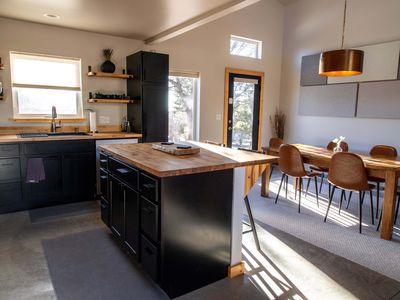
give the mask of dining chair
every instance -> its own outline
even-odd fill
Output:
[[[385,145],[377,145],[373,147],[372,147],[369,153],[371,157],[375,157],[391,159],[397,158],[398,154],[396,148],[391,146]],[[370,176],[369,175],[368,180],[375,183],[377,192],[376,199],[376,217],[377,219],[379,215],[380,203],[380,185],[384,183],[385,179]]]
[[[275,152],[279,152],[279,149],[282,144],[284,144],[284,143],[283,139],[279,138],[271,138],[269,141],[269,148],[267,152],[266,154],[270,154],[268,152],[271,151]],[[276,164],[271,164],[270,173],[270,177],[271,179],[272,175],[274,167],[278,166],[278,164],[274,163]]]
[[[286,183],[285,190],[287,200],[288,180],[288,176],[298,179],[299,185],[299,195],[298,212],[300,213],[301,202],[302,182],[303,178],[309,179],[314,178],[315,182],[315,189],[317,201],[317,205],[319,206],[319,202],[318,187],[317,179],[318,173],[307,171],[305,170],[303,160],[300,152],[295,146],[287,144],[282,144],[279,149],[279,167],[282,173],[282,175],[277,195],[275,200],[275,204],[277,203],[281,189],[283,181]],[[296,200],[297,187],[295,189],[295,198]]]
[[[351,153],[341,152],[333,155],[330,163],[328,175],[328,182],[333,187],[329,191],[329,200],[324,222],[326,222],[336,188],[340,188],[344,191],[357,192],[359,193],[359,232],[362,233],[362,208],[365,192],[370,191],[371,221],[374,225],[374,216],[373,205],[372,190],[375,186],[368,182],[367,172],[362,159],[358,155]],[[340,210],[343,199],[341,196],[339,210]]]
[[[309,169],[313,171],[321,174],[319,175],[321,179],[320,182],[319,193],[321,193],[324,179],[330,168],[311,165]],[[343,152],[348,152],[349,148],[348,144],[347,143],[343,141],[342,143],[341,141],[341,147]],[[326,147],[327,150],[333,151],[333,150],[336,146],[336,142],[335,144],[332,140]]]
[[[395,214],[394,225],[395,223],[396,225],[399,212],[400,202],[400,187],[398,187],[397,192],[397,201]],[[379,231],[380,225],[381,227],[382,217],[382,209],[381,211],[377,228],[376,230]]]

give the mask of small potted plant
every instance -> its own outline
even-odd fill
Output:
[[[113,53],[113,49],[109,48],[105,49],[103,49],[103,55],[105,59],[105,61],[101,66],[100,68],[102,72],[109,73],[114,73],[115,69],[115,64],[111,62],[111,58]]]

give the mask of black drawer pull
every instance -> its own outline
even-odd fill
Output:
[[[122,174],[127,174],[133,172],[131,170],[124,168],[119,168],[115,170]]]
[[[154,255],[154,251],[152,251],[152,249],[146,246],[145,245],[145,250],[148,255]]]
[[[100,162],[103,163],[107,163],[107,160],[105,159],[100,159]]]
[[[150,215],[154,213],[154,210],[150,208],[148,208],[142,207],[142,211],[146,212],[149,216]]]
[[[147,183],[149,184],[143,184],[143,188],[144,187],[147,189],[154,189],[155,188],[155,184]]]
[[[101,175],[100,178],[106,180],[107,178],[107,176],[105,175]]]

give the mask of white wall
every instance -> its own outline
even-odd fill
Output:
[[[225,67],[230,67],[261,71],[265,72],[266,79],[265,88],[262,140],[265,145],[270,138],[269,116],[278,105],[280,93],[281,63],[283,36],[283,6],[276,0],[263,0],[261,2],[162,43],[144,46],[138,41],[79,31],[0,18],[0,54],[6,66],[6,70],[0,73],[0,79],[5,85],[7,96],[6,101],[0,103],[0,125],[16,125],[8,120],[12,115],[12,101],[10,96],[9,51],[12,50],[78,57],[82,58],[82,71],[83,95],[85,101],[89,91],[100,89],[111,91],[124,91],[126,81],[86,77],[87,66],[91,65],[97,69],[102,62],[101,49],[111,47],[115,49],[114,61],[121,70],[125,63],[125,56],[141,49],[152,50],[170,54],[170,68],[201,72],[200,105],[200,139],[222,141],[223,131],[223,121],[216,120],[216,114],[223,116],[224,84],[224,73]],[[229,55],[230,34],[263,40],[263,51],[261,60]],[[126,112],[126,106],[113,104],[89,104],[84,101],[85,108],[92,107],[98,111],[99,115],[110,116],[112,124],[118,124],[121,118]]]
[[[118,79],[90,78],[86,76],[87,70],[87,66],[91,65],[93,70],[99,70],[101,64],[104,60],[102,56],[102,49],[107,48],[113,48],[114,52],[112,60],[116,64],[117,70],[121,73],[123,68],[125,68],[126,56],[140,50],[143,43],[140,41],[92,33],[83,31],[68,29],[13,20],[0,18],[0,56],[6,69],[0,72],[0,81],[2,81],[5,91],[6,99],[0,102],[0,126],[18,126],[27,124],[16,123],[9,120],[13,115],[13,108],[11,94],[11,80],[9,56],[9,51],[17,51],[81,58],[82,62],[82,92],[84,108],[93,108],[98,112],[98,116],[104,116],[109,118],[110,124],[120,124],[122,116],[126,114],[126,105],[112,104],[87,104],[88,92],[95,91],[114,93],[126,93],[126,81]]]
[[[298,142],[319,145],[326,145],[329,140],[338,135],[345,135],[352,149],[368,151],[373,144],[388,144],[400,148],[400,120],[337,118],[298,116],[300,81],[300,72],[301,56],[317,53],[323,50],[340,48],[344,1],[320,0],[301,0],[286,7],[285,12],[284,44],[282,64],[281,91],[280,105],[288,117],[286,139],[290,142]],[[345,38],[345,47],[353,47],[396,40],[400,40],[400,0],[348,0],[346,33]]]

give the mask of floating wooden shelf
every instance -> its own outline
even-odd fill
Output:
[[[89,72],[86,74],[90,77],[104,77],[111,78],[128,79],[133,78],[133,75],[127,74],[119,74],[113,73],[95,72]]]
[[[132,103],[136,102],[134,100],[126,99],[88,99],[88,102],[91,103]]]

